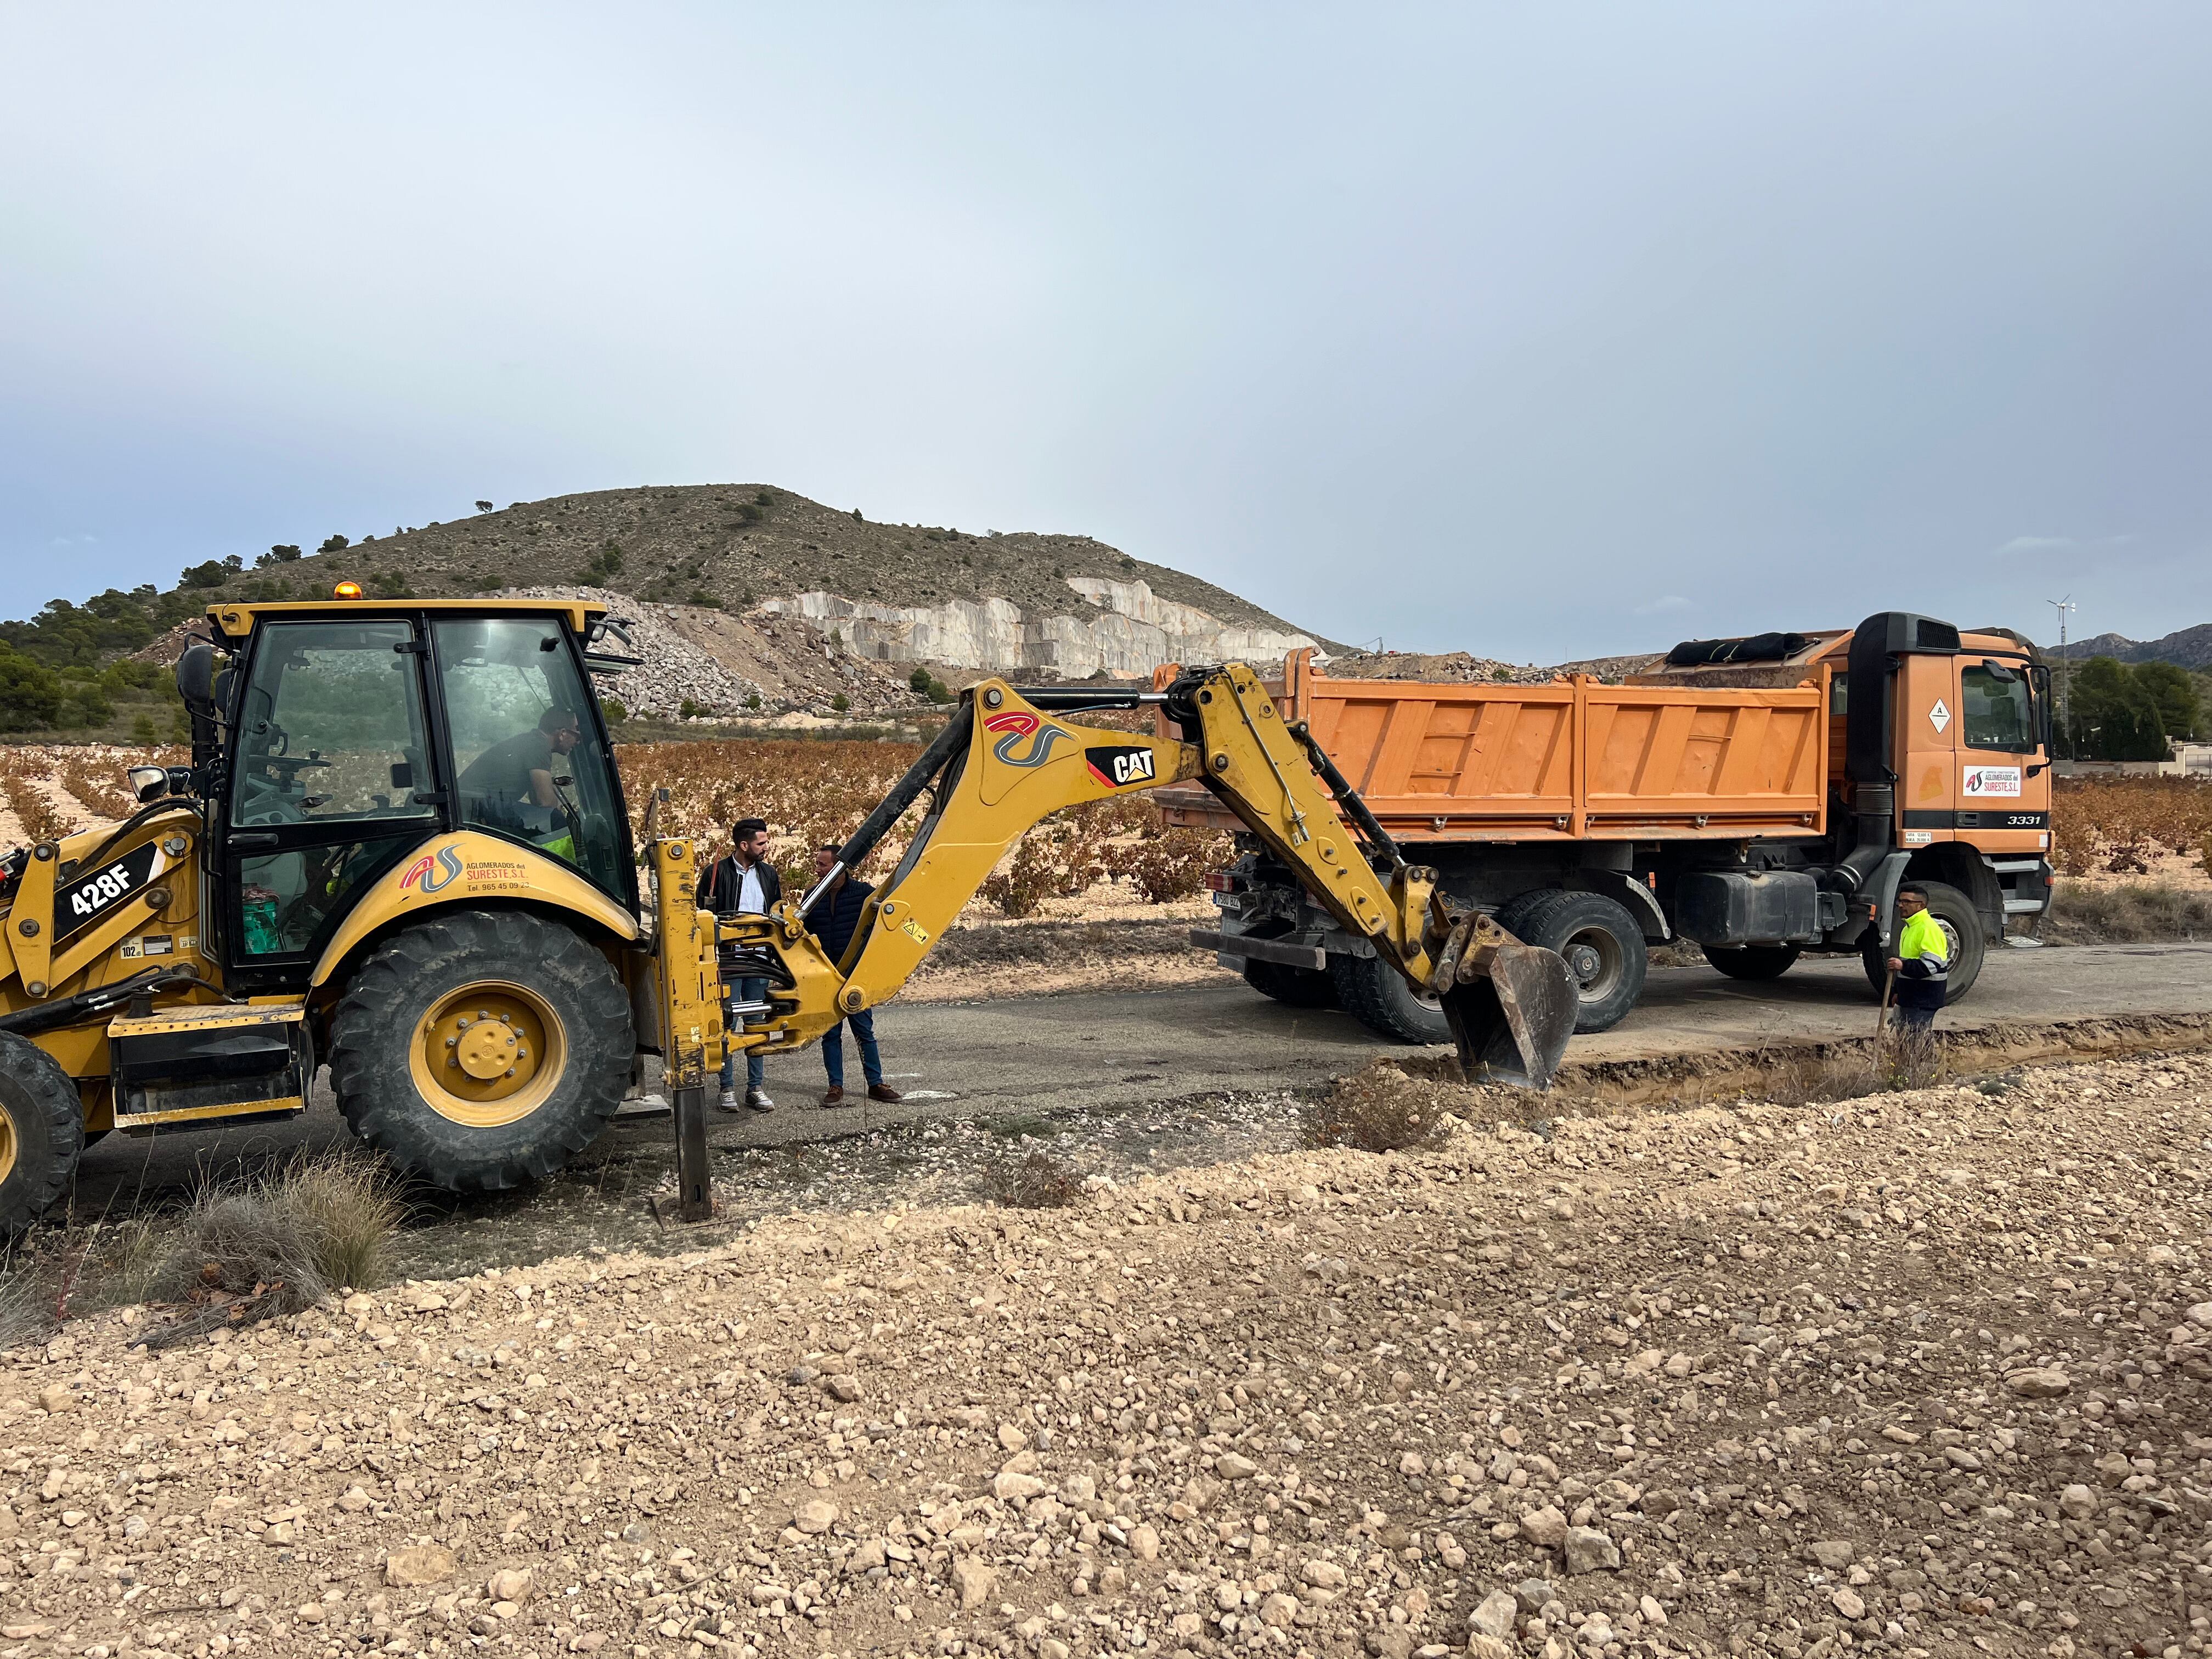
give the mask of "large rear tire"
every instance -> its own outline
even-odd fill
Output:
[[[1966,895],[1953,885],[1932,881],[1913,881],[1926,892],[1929,910],[1945,935],[1952,954],[1948,966],[1946,1006],[1961,1000],[1971,988],[1981,970],[1986,952],[1986,937],[1979,915]],[[1882,992],[1887,977],[1887,953],[1878,939],[1863,947],[1863,964],[1870,986],[1878,997]]]
[[[1801,951],[1796,945],[1755,945],[1734,947],[1707,945],[1701,946],[1711,966],[1731,978],[1747,981],[1771,981],[1778,978],[1796,963]]]
[[[1579,1001],[1575,1029],[1577,1033],[1601,1032],[1620,1023],[1637,1004],[1648,971],[1648,951],[1640,926],[1622,904],[1601,894],[1577,890],[1541,890],[1517,896],[1498,909],[1496,921],[1522,943],[1552,950],[1565,958],[1577,981]]]
[[[1450,1025],[1438,1000],[1418,995],[1401,973],[1380,957],[1332,954],[1328,959],[1338,1004],[1377,1035],[1402,1043],[1426,1045],[1452,1042]]]
[[[15,1033],[0,1033],[0,1243],[14,1240],[60,1198],[75,1174],[84,1142],[82,1100],[77,1087],[58,1061],[27,1039]]]
[[[401,1167],[445,1189],[461,1192],[497,1191],[553,1175],[593,1140],[621,1103],[635,1048],[630,1006],[619,977],[598,948],[568,928],[526,913],[461,911],[438,916],[391,938],[362,963],[331,1018],[331,1071],[339,1107],[356,1134]]]

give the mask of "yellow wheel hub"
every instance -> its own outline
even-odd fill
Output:
[[[12,1117],[3,1108],[0,1108],[0,1182],[4,1182],[12,1173],[18,1156],[15,1128]]]
[[[438,999],[417,1024],[409,1057],[412,1079],[426,1102],[442,1116],[471,1127],[495,1127],[518,1121],[543,1105],[566,1067],[566,1033],[556,1012],[533,990],[511,982],[485,981],[461,988]]]

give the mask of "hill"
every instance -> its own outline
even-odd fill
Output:
[[[686,700],[709,711],[821,712],[840,696],[857,712],[912,705],[908,678],[918,665],[957,685],[990,672],[1042,678],[1144,678],[1160,661],[1239,658],[1269,662],[1301,646],[1328,643],[1218,586],[1085,537],[1028,532],[980,534],[950,527],[877,523],[769,485],[643,487],[559,496],[354,541],[333,535],[316,552],[277,546],[254,562],[212,561],[184,572],[178,589],[106,594],[86,606],[52,605],[35,624],[0,624],[0,639],[55,665],[89,666],[122,650],[157,660],[174,654],[179,623],[219,600],[322,598],[349,579],[375,596],[441,598],[500,593],[595,592],[631,618],[648,665],[621,676],[608,690],[634,711],[675,714]]]
[[[2190,670],[2212,670],[2212,623],[2178,630],[2155,640],[2139,642],[2113,633],[2105,633],[2083,641],[2069,642],[2063,653],[2054,648],[2050,654],[2079,661],[2096,656],[2109,656],[2124,663],[2166,662]]]

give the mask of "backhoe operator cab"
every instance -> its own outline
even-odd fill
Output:
[[[354,600],[211,609],[214,639],[188,647],[177,669],[194,732],[191,767],[132,769],[142,808],[127,821],[24,850],[1,879],[0,1232],[21,1226],[65,1185],[83,1139],[294,1115],[323,1063],[353,1131],[404,1168],[453,1189],[495,1189],[553,1171],[592,1139],[621,1099],[635,1055],[631,988],[647,979],[634,861],[618,776],[589,676],[605,633],[604,608],[575,603]]]

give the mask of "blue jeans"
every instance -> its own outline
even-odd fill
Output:
[[[864,1074],[870,1086],[880,1086],[884,1081],[880,1056],[872,1024],[872,1010],[862,1010],[830,1028],[822,1039],[822,1050],[828,1082],[831,1086],[842,1088],[844,1081],[844,1054],[842,1035],[844,1025],[850,1023],[860,1049]]]
[[[732,1000],[750,1002],[766,1000],[769,981],[764,978],[748,978],[724,983],[726,996]],[[765,1057],[757,1048],[747,1054],[748,1091],[759,1091],[764,1086]],[[726,1092],[733,1091],[736,1054],[734,1050],[725,1057],[720,1073],[720,1088]]]

